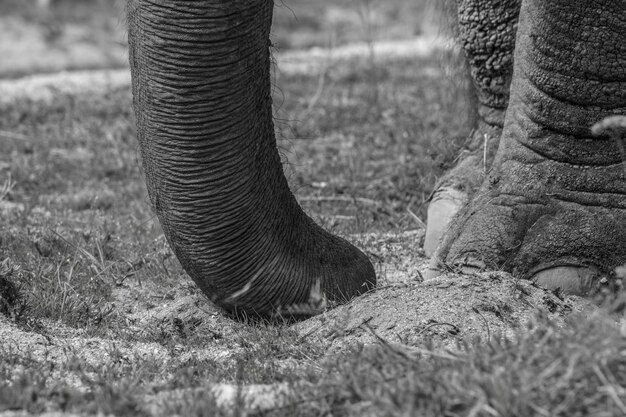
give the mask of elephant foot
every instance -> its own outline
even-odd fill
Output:
[[[505,270],[517,277],[533,280],[540,286],[580,295],[589,294],[599,287],[602,276],[612,276],[615,268],[626,263],[626,170],[623,163],[612,161],[606,165],[578,164],[550,159],[515,140],[504,138],[491,171],[472,201],[460,211],[433,257],[427,277],[434,277],[446,269],[464,272],[483,270]]]
[[[468,145],[461,153],[455,166],[440,179],[431,196],[427,214],[427,221],[424,242],[424,253],[429,257],[433,255],[443,236],[449,228],[450,222],[463,206],[469,201],[484,179],[485,173],[490,165],[496,150],[501,131],[497,126],[492,126],[481,121],[478,128],[473,132]]]

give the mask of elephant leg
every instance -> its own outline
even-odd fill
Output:
[[[130,57],[134,103],[143,168],[151,202],[169,243],[185,270],[203,291],[217,304],[232,312],[249,315],[312,314],[323,299],[340,303],[375,286],[375,271],[366,256],[346,241],[327,233],[304,214],[288,188],[275,141],[271,102],[269,35],[274,2],[266,0],[129,0],[128,9]]]
[[[459,213],[431,261],[431,269],[440,269],[443,265],[464,270],[487,269],[504,269],[519,277],[532,279],[547,288],[560,288],[573,293],[588,293],[598,284],[598,274],[611,274],[616,267],[626,263],[626,170],[620,143],[607,135],[593,136],[590,127],[608,117],[626,114],[626,23],[623,0],[600,0],[590,3],[586,0],[524,0],[520,14],[510,101],[500,144],[491,170],[472,201]]]
[[[424,248],[427,257],[432,255],[449,225],[452,218],[471,197],[479,187],[496,151],[504,122],[504,116],[508,102],[510,83],[513,71],[513,58],[518,17],[521,0],[456,0],[458,31],[458,40],[463,50],[476,96],[477,114],[476,123],[466,146],[460,155],[457,163],[437,184],[430,200]]]

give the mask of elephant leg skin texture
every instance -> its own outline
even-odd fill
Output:
[[[513,71],[513,57],[520,4],[520,0],[456,0],[459,42],[464,53],[471,80],[476,107],[476,124],[465,148],[461,153],[456,164],[436,185],[429,202],[427,225],[424,243],[425,254],[431,257],[454,216],[476,192],[483,180],[486,170],[491,164],[500,139],[505,113],[509,98],[509,89]]]
[[[373,267],[365,255],[346,241],[327,233],[304,214],[291,193],[283,173],[275,139],[272,115],[269,38],[274,3],[266,0],[130,0],[128,4],[129,40],[133,95],[143,167],[150,199],[169,243],[185,270],[212,301],[238,316],[303,316],[320,312],[326,300],[335,303],[343,302],[374,287],[376,278]]]
[[[626,19],[623,0],[599,0],[590,4],[587,0],[523,0],[520,14],[510,101],[500,144],[492,168],[472,201],[460,211],[431,261],[431,271],[440,269],[442,265],[459,270],[504,269],[519,277],[531,279],[548,288],[561,288],[571,293],[584,294],[596,287],[599,275],[611,275],[615,268],[626,263],[626,171],[619,142],[607,135],[593,136],[590,127],[608,117],[623,116],[626,112]]]

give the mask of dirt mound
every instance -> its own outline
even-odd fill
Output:
[[[594,310],[588,301],[578,297],[561,297],[537,287],[526,281],[514,279],[510,274],[499,272],[489,272],[469,276],[449,274],[424,282],[394,284],[380,288],[322,315],[294,325],[302,337],[318,336],[327,343],[330,352],[336,352],[356,343],[374,343],[383,341],[411,346],[422,344],[427,339],[442,348],[453,348],[463,339],[479,338],[486,340],[497,335],[513,338],[540,309],[552,319],[562,324],[568,313]]]

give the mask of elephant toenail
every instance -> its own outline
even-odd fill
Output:
[[[424,251],[427,257],[431,257],[435,251],[440,242],[442,237],[447,230],[453,217],[467,201],[468,197],[466,193],[452,188],[447,187],[438,191],[429,205],[427,215],[427,226],[424,241]]]
[[[601,278],[600,273],[596,268],[589,266],[566,265],[562,266],[556,266],[543,269],[533,274],[531,280],[537,285],[545,289],[555,290],[559,289],[566,294],[582,296],[589,295],[598,289],[601,284]]]

